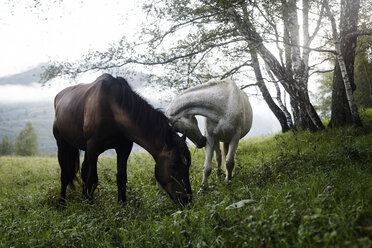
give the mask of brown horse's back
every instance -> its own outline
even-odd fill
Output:
[[[102,139],[108,136],[102,133],[102,130],[108,130],[105,132],[112,132],[114,127],[109,127],[110,123],[114,123],[113,105],[117,105],[116,101],[115,92],[117,93],[120,87],[119,82],[110,75],[105,74],[97,78],[92,84],[81,84],[69,87],[61,91],[55,98],[55,119],[53,129],[55,136],[62,138],[71,145],[79,149],[85,150],[87,141],[99,131]]]

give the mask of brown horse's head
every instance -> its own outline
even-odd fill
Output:
[[[167,140],[162,152],[160,153],[156,162],[155,171],[155,175],[156,179],[161,186],[170,196],[175,203],[184,206],[191,202],[192,197],[192,193],[189,178],[189,169],[191,162],[191,158],[190,153],[185,142],[186,137],[179,137],[175,132],[171,132],[168,136]]]

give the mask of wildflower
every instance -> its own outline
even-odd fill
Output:
[[[332,190],[332,186],[328,185],[326,188],[327,193],[328,192]]]

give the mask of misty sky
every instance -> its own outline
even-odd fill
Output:
[[[43,1],[35,8],[29,4],[35,1],[9,0],[0,0],[0,32],[2,37],[0,41],[0,77],[21,72],[46,62],[56,60],[75,60],[79,58],[90,50],[103,50],[120,39],[122,35],[133,35],[140,21],[139,0],[118,0],[100,1],[96,0],[82,1],[71,0],[57,1]],[[0,86],[0,102],[26,102],[52,99],[58,91],[67,85],[57,81],[52,87],[41,87],[36,83],[30,86],[12,85]],[[93,81],[97,73],[83,78],[87,82]]]
[[[12,0],[0,0],[0,27],[2,39],[0,39],[0,76],[15,73],[49,60],[62,59],[76,60],[90,49],[94,49],[101,50],[120,39],[122,35],[133,35],[140,20],[140,13],[138,5],[139,0],[111,0],[105,1],[91,0],[87,1],[65,0],[60,3],[51,4],[44,4],[52,1],[43,0],[37,9],[27,5],[32,1]]]

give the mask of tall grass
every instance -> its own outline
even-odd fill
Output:
[[[146,153],[134,153],[129,157],[127,200],[125,204],[118,204],[115,177],[117,159],[113,156],[104,156],[100,158],[98,167],[99,185],[95,193],[95,201],[92,206],[81,198],[81,188],[78,184],[75,190],[68,189],[66,209],[56,209],[60,188],[58,163],[56,158],[0,157],[0,247],[372,247],[372,113],[363,113],[365,128],[354,128],[328,129],[318,133],[302,132],[281,134],[245,140],[240,144],[237,154],[233,180],[229,183],[217,178],[212,171],[209,190],[202,194],[195,194],[201,185],[204,150],[190,149],[192,156],[190,179],[194,193],[191,207],[180,211],[164,192],[157,189],[154,174],[154,160]]]

